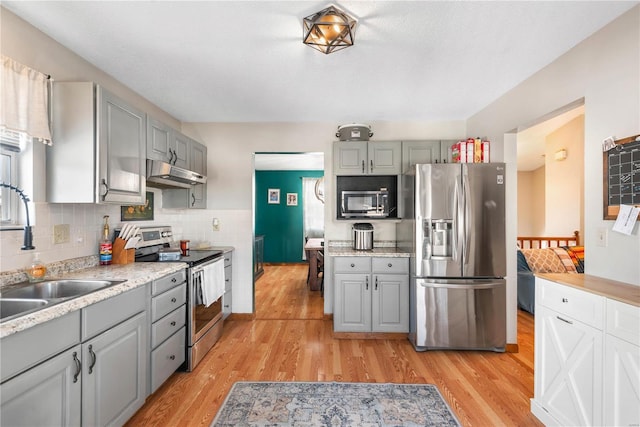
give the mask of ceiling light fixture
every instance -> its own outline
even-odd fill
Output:
[[[332,5],[312,15],[305,17],[303,21],[304,30],[303,39],[303,43],[326,54],[341,50],[354,44],[356,20],[335,6]]]

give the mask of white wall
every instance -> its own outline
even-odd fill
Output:
[[[517,221],[518,226],[517,231],[517,236],[539,236],[544,235],[545,213],[545,185],[544,166],[532,171],[523,171],[517,173],[517,186],[518,190],[517,199],[518,214]]]
[[[640,237],[637,224],[631,237],[611,232],[613,222],[602,220],[602,160],[601,141],[608,136],[614,135],[620,138],[636,134],[640,129],[640,5],[631,10],[519,85],[467,120],[468,134],[488,136],[496,148],[504,148],[504,160],[515,169],[516,151],[507,148],[505,144],[515,143],[515,139],[505,135],[581,98],[585,98],[585,177],[584,186],[587,190],[584,201],[586,273],[640,286]],[[516,323],[515,276],[515,256],[508,260],[508,342],[516,342]],[[517,202],[508,196],[507,228],[507,241],[514,241],[516,233]],[[598,247],[596,236],[598,227],[608,230],[608,247]]]

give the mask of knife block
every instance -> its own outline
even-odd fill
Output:
[[[127,264],[135,262],[135,249],[124,249],[126,242],[125,240],[117,237],[113,243],[112,252],[112,264]]]

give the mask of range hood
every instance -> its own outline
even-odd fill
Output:
[[[175,166],[163,161],[147,159],[146,163],[147,171],[147,185],[152,187],[163,188],[189,188],[193,185],[206,183],[207,177],[195,172],[179,167]]]

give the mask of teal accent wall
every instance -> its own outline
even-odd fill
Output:
[[[303,262],[302,257],[304,237],[303,232],[303,211],[302,188],[302,177],[324,177],[324,171],[300,171],[255,171],[256,186],[255,214],[255,235],[264,234],[264,262],[271,263],[296,263]],[[268,204],[268,189],[280,189],[280,204]],[[298,206],[287,206],[287,193],[298,193]]]

